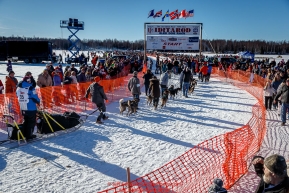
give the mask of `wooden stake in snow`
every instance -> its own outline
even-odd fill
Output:
[[[127,171],[127,178],[128,188],[128,192],[131,193],[131,184],[130,173],[130,169],[128,166]]]

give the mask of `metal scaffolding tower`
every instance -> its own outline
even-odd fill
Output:
[[[62,28],[66,28],[71,32],[69,33],[73,34],[68,37],[68,41],[72,44],[71,45],[68,49],[71,54],[71,55],[68,59],[67,57],[67,61],[73,62],[77,61],[76,59],[79,54],[80,49],[82,49],[76,44],[81,40],[77,37],[76,33],[80,30],[84,30],[84,22],[82,21],[78,21],[78,19],[75,19],[69,18],[69,20],[61,20],[60,23],[60,27]]]

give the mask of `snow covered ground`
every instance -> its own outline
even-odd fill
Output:
[[[118,114],[118,101],[108,104],[107,111],[110,118],[104,125],[95,125],[97,113],[93,114],[79,130],[75,132],[26,145],[16,149],[10,150],[0,147],[0,191],[7,192],[95,192],[109,187],[113,184],[126,180],[126,167],[130,167],[132,180],[163,165],[203,141],[220,134],[231,131],[247,123],[251,116],[252,105],[257,102],[251,95],[229,84],[224,83],[212,78],[210,83],[203,83],[199,82],[194,94],[187,99],[183,98],[179,95],[177,99],[169,101],[167,107],[155,111],[150,107],[146,105],[145,96],[141,96],[140,110],[136,116],[127,117]],[[22,67],[21,73],[30,70],[34,75],[44,67],[38,66],[28,67]],[[178,77],[176,76],[170,80],[172,84],[178,85]],[[16,64],[13,70],[17,71]]]
[[[95,121],[98,113],[92,114],[80,129],[75,132],[26,145],[18,148],[9,150],[4,147],[0,146],[0,192],[95,192],[112,187],[111,185],[126,180],[126,167],[130,167],[132,180],[138,177],[142,176],[172,160],[199,143],[214,136],[236,129],[247,123],[251,116],[252,106],[257,102],[255,98],[246,92],[226,83],[221,82],[213,77],[209,83],[198,82],[195,92],[187,98],[183,98],[179,95],[175,100],[169,100],[167,107],[155,111],[150,107],[146,105],[145,96],[141,95],[140,109],[137,115],[129,117],[120,115],[118,108],[118,100],[107,106],[107,111],[110,118],[104,125],[96,125]],[[22,78],[26,71],[31,71],[35,78],[44,68],[44,64],[30,66],[26,65],[14,65],[13,69],[18,79]],[[170,84],[178,85],[178,77],[173,75]],[[0,77],[3,82],[5,71],[1,65]],[[144,93],[144,87],[141,92]]]

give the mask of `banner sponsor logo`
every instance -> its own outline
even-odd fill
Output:
[[[175,37],[171,38],[168,38],[169,41],[177,41],[177,38],[173,38]]]
[[[183,43],[179,42],[174,43],[167,42],[163,43],[164,46],[168,45],[169,46],[179,46]]]
[[[196,35],[199,33],[199,27],[193,27],[193,34]]]
[[[154,24],[148,24],[147,26],[146,24],[147,30],[147,34],[150,35],[199,35],[200,31],[199,32],[200,26],[199,24],[181,24],[183,25],[177,24],[166,25]]]
[[[199,37],[185,36],[179,36],[181,37],[176,36],[156,35],[151,36],[147,35],[147,41],[146,45],[147,49],[152,50],[150,49],[169,50],[199,50],[199,45],[198,40],[199,42]]]
[[[187,41],[189,39],[185,37],[186,38],[178,38],[179,41],[183,41],[183,40]]]
[[[189,42],[198,42],[199,41],[199,37],[189,37]]]

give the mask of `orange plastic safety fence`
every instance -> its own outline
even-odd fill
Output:
[[[252,109],[252,117],[246,125],[231,132],[214,137],[201,143],[170,162],[144,176],[131,181],[130,184],[124,183],[118,186],[102,191],[107,193],[144,192],[206,192],[208,188],[212,183],[213,179],[218,177],[224,180],[226,189],[231,187],[242,175],[246,173],[251,159],[259,149],[263,140],[266,131],[265,116],[265,110],[263,100],[263,91],[264,79],[256,76],[250,86],[248,84],[250,73],[241,71],[234,71],[226,72],[213,68],[213,76],[223,81],[229,82],[253,95],[259,101]],[[58,113],[62,113],[68,111],[82,112],[96,108],[94,104],[88,101],[83,98],[87,89],[91,82],[76,84],[42,88],[36,90],[41,100],[41,107],[49,112]],[[103,87],[110,101],[116,101],[127,96],[131,96],[127,87],[127,82],[132,75],[126,76],[111,80],[101,80],[100,83]],[[12,94],[0,95],[0,114],[8,113],[13,114],[18,122],[22,119],[20,113],[19,106],[15,93]]]
[[[124,183],[118,186],[105,190],[100,193],[127,193],[131,192],[135,193],[152,192],[207,192],[209,186],[211,185],[214,178],[220,178],[224,180],[226,188],[230,188],[240,177],[248,171],[249,164],[252,157],[259,149],[263,140],[266,131],[265,116],[265,109],[263,103],[263,95],[262,88],[264,84],[264,80],[259,77],[255,77],[252,86],[248,86],[250,74],[246,72],[233,71],[229,72],[223,72],[214,67],[213,71],[214,77],[231,83],[238,87],[251,93],[259,102],[252,107],[252,117],[246,125],[231,132],[217,136],[205,141],[186,152],[182,155],[148,174],[134,180],[129,183]]]
[[[36,91],[40,99],[40,108],[50,113],[59,113],[61,114],[66,111],[74,111],[78,113],[84,112],[84,111],[96,109],[95,104],[84,98],[86,93],[87,89],[92,82],[84,82],[86,83],[71,84],[67,85],[47,87],[41,88],[37,88]],[[130,65],[126,65],[118,75],[119,78],[106,80],[102,80],[99,82],[103,87],[109,101],[119,100],[124,97],[131,96],[131,94],[128,90],[127,85],[128,80],[133,76],[129,73],[130,69]],[[12,115],[18,123],[23,122],[23,117],[21,114],[19,105],[16,93],[10,93],[8,94],[0,94],[0,115],[7,114]],[[6,124],[0,118],[0,128],[5,128]]]

